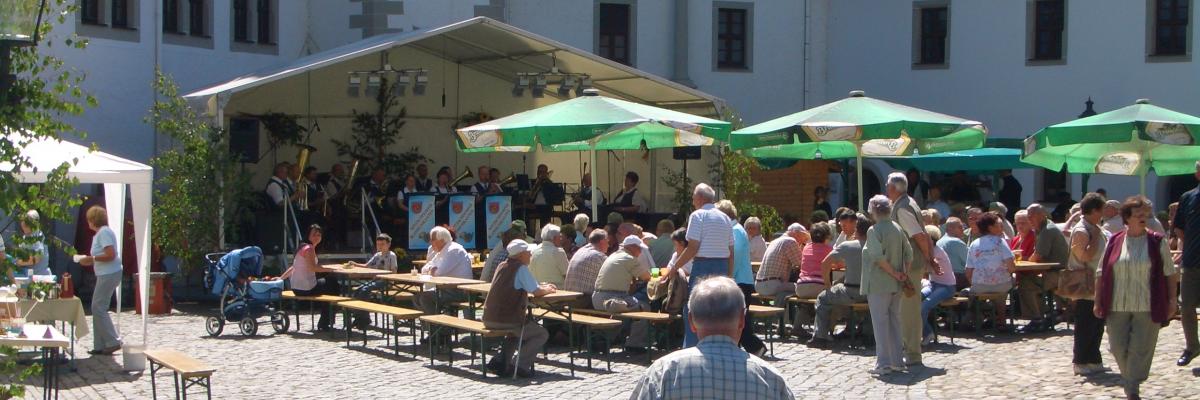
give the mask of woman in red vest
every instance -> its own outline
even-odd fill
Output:
[[[1126,226],[1124,230],[1115,234],[1108,243],[1100,268],[1097,284],[1094,311],[1096,317],[1106,320],[1110,349],[1119,366],[1127,398],[1140,399],[1139,386],[1148,376],[1160,328],[1167,325],[1175,309],[1176,293],[1175,276],[1170,251],[1162,235],[1146,229],[1147,221],[1153,213],[1145,197],[1135,196],[1126,200],[1119,209]]]

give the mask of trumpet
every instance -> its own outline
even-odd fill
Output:
[[[297,144],[300,149],[297,158],[297,170],[299,173],[297,180],[297,186],[301,196],[298,200],[298,205],[301,210],[308,210],[308,183],[305,178],[304,171],[307,167],[311,153],[317,150],[315,147],[303,144]]]
[[[473,177],[473,173],[469,167],[464,166],[464,171],[457,177],[450,182],[448,186],[452,187],[464,179]]]

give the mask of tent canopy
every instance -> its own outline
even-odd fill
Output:
[[[685,110],[702,115],[719,116],[723,103],[720,99],[671,81],[601,57],[591,53],[486,17],[478,17],[430,30],[380,35],[297,59],[283,66],[271,68],[197,90],[184,96],[192,101],[202,103],[210,115],[216,115],[220,104],[217,96],[228,96],[300,74],[401,47],[418,50],[506,82],[512,82],[517,73],[546,72],[553,67],[564,72],[589,75],[595,88],[606,94],[631,101],[670,109]],[[546,90],[546,97],[557,97],[553,90]]]
[[[105,207],[109,215],[109,221],[124,221],[126,191],[130,191],[132,203],[135,239],[137,251],[141,304],[148,304],[148,287],[150,267],[150,235],[153,170],[150,166],[102,152],[78,144],[51,138],[32,139],[30,134],[9,134],[7,139],[21,148],[21,154],[33,165],[29,170],[14,171],[14,165],[9,162],[0,162],[0,171],[16,173],[20,181],[27,183],[45,183],[49,172],[65,163],[70,165],[66,177],[78,179],[80,183],[105,184]],[[117,238],[123,237],[124,223],[109,223]],[[142,331],[143,347],[147,342],[147,318],[144,312],[142,318]],[[116,254],[122,254],[122,240],[117,240]],[[121,307],[118,295],[118,313]]]

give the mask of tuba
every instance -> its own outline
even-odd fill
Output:
[[[515,179],[515,174],[510,174],[510,175],[497,184],[497,185],[502,187],[503,186],[511,184],[515,182],[516,178]]]
[[[307,167],[311,153],[317,150],[315,147],[303,144],[296,144],[300,149],[297,158],[297,170],[300,174],[297,178],[297,189],[300,193],[300,197],[298,200],[300,210],[308,210],[308,182],[306,181],[304,171]]]
[[[464,179],[473,177],[473,174],[470,168],[465,166],[461,175],[449,182],[448,186],[452,187]]]

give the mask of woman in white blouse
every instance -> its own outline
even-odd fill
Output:
[[[1168,324],[1176,308],[1176,275],[1167,242],[1161,234],[1147,229],[1148,220],[1153,218],[1150,204],[1144,197],[1136,196],[1128,199],[1121,205],[1120,212],[1126,229],[1115,234],[1109,241],[1098,272],[1094,311],[1096,317],[1106,320],[1110,349],[1119,366],[1126,396],[1132,399],[1140,398],[1140,383],[1147,379],[1160,328]]]

